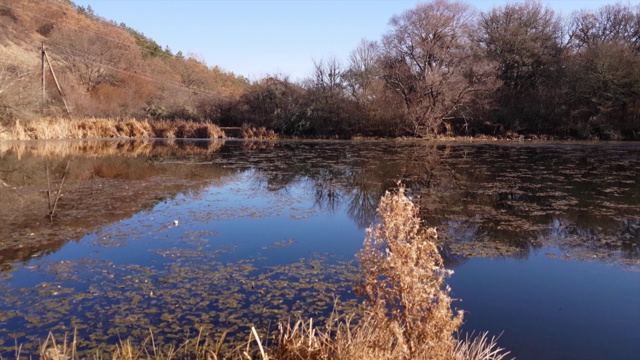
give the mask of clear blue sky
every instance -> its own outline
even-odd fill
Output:
[[[185,54],[193,53],[202,57],[209,66],[217,65],[224,69],[254,80],[272,74],[288,74],[296,81],[310,75],[314,60],[333,57],[345,62],[351,50],[355,48],[362,38],[378,41],[388,29],[388,19],[413,7],[420,1],[412,0],[197,0],[73,0],[77,5],[86,6],[90,5],[98,15],[117,22],[123,22],[153,39],[162,46],[169,46],[173,52],[181,51]],[[614,0],[542,0],[543,4],[547,4],[560,13],[567,14],[580,9],[596,9],[603,5],[618,2]],[[513,1],[500,0],[477,0],[468,2],[482,12]]]

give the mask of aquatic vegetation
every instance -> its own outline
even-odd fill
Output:
[[[583,259],[637,269],[640,256],[637,144],[592,145],[430,144],[411,142],[267,141],[174,141],[88,141],[0,142],[0,148],[0,196],[0,289],[1,355],[7,357],[16,341],[23,344],[22,354],[37,355],[37,342],[51,331],[59,338],[77,328],[77,350],[85,355],[90,348],[108,354],[121,339],[128,338],[133,350],[140,349],[152,330],[155,342],[179,347],[185,338],[201,331],[216,344],[225,333],[224,350],[231,350],[238,341],[245,344],[254,326],[266,350],[273,351],[279,337],[278,322],[294,343],[308,344],[343,333],[350,349],[384,323],[361,310],[352,288],[364,275],[352,259],[361,244],[365,227],[382,219],[377,210],[381,197],[401,179],[414,204],[420,208],[420,221],[438,229],[439,253],[446,268],[483,263],[501,263],[475,257]],[[59,182],[70,159],[71,163],[53,223],[48,222],[45,168],[49,165],[53,182]],[[462,330],[488,328],[472,321],[482,314],[475,310]],[[379,333],[392,343],[397,335],[389,325]],[[456,344],[453,351],[477,352],[478,347]],[[514,331],[507,331],[504,339],[512,350]],[[253,334],[251,354],[261,357]],[[475,300],[455,292],[471,307]],[[335,352],[336,341],[322,351]],[[491,327],[496,334],[505,328]]]

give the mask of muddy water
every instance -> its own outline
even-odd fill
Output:
[[[455,297],[462,299],[454,305],[467,311],[464,331],[491,331],[518,358],[628,359],[640,353],[640,148],[635,144],[434,144],[399,142],[107,142],[0,143],[0,343],[5,357],[12,353],[16,339],[23,344],[23,353],[35,352],[39,340],[52,331],[60,336],[77,329],[81,348],[104,348],[122,338],[143,339],[151,328],[159,341],[179,341],[201,329],[214,336],[225,331],[243,336],[251,325],[267,331],[274,323],[291,315],[321,319],[332,311],[336,297],[340,308],[349,309],[359,303],[351,288],[359,278],[354,255],[362,244],[364,228],[374,221],[378,199],[401,180],[407,185],[426,223],[438,228],[447,265],[456,271],[449,281]]]

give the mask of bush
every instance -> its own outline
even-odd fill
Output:
[[[372,313],[377,320],[376,325],[386,329],[393,329],[397,346],[401,348],[405,358],[417,359],[426,356],[431,359],[449,358],[457,343],[454,335],[462,323],[463,313],[459,310],[455,315],[451,309],[452,300],[449,295],[449,288],[444,282],[445,277],[453,273],[444,268],[442,259],[436,246],[437,234],[435,228],[424,228],[418,215],[418,209],[405,194],[405,187],[400,187],[397,194],[387,194],[382,198],[378,210],[380,224],[367,230],[367,236],[359,256],[365,275],[365,282],[359,286],[359,293],[364,296]]]

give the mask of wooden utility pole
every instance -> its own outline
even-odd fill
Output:
[[[44,52],[47,62],[55,83],[58,91],[61,97],[65,107],[67,113],[70,117],[71,114],[64,96],[52,66],[52,64],[48,55],[46,52]]]
[[[46,74],[45,59],[47,63],[52,76],[62,100],[66,111],[69,116],[71,115],[68,105],[57,78],[54,71],[51,61],[46,51],[44,42],[42,42],[42,77],[42,94],[43,112],[44,110],[44,106],[46,99]]]
[[[42,85],[42,109],[44,110],[45,103],[46,99],[46,88],[45,57],[46,53],[45,52],[45,46],[44,42],[42,42],[41,51],[41,63]]]

